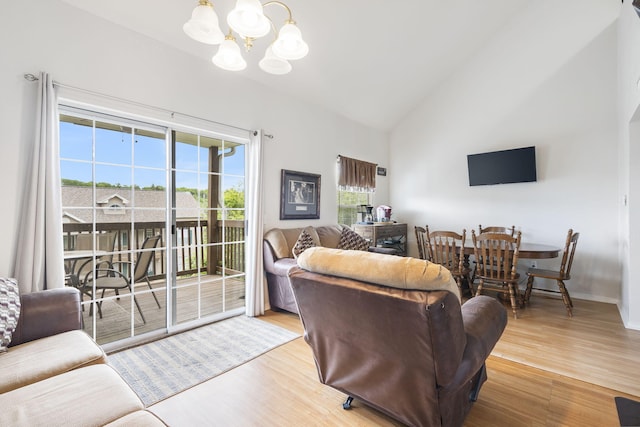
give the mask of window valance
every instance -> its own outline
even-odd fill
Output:
[[[339,155],[337,160],[338,178],[338,186],[339,190],[346,191],[371,192],[375,191],[376,183],[376,170],[377,164],[351,158]]]

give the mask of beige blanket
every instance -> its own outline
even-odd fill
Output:
[[[455,294],[461,300],[459,289],[454,279],[446,268],[428,261],[412,258],[360,251],[333,249],[321,247],[314,247],[306,250],[297,258],[298,265],[303,269],[313,272],[341,277],[397,288],[419,290],[445,290]]]

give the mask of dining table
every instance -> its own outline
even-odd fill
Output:
[[[527,242],[521,242],[519,249],[519,259],[550,259],[558,257],[562,249],[556,246],[539,243]],[[467,259],[469,256],[474,254],[474,246],[472,240],[466,240],[464,248],[464,255]]]

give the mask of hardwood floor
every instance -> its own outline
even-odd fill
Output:
[[[573,319],[567,318],[563,303],[556,299],[533,295],[530,306],[523,310],[518,320],[510,318],[506,331],[487,362],[488,379],[465,422],[465,426],[619,426],[614,400],[615,395],[640,401],[640,391],[636,389],[640,363],[640,331],[625,331],[615,307],[607,304],[576,300]],[[341,406],[345,398],[343,394],[319,383],[311,351],[301,337],[224,374],[149,408],[173,426],[207,425],[256,426],[398,426],[397,422],[355,400],[351,411],[344,411]],[[260,319],[303,334],[302,326],[296,314],[269,312]]]

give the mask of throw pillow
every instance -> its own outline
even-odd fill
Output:
[[[316,246],[316,244],[310,233],[308,233],[306,229],[303,229],[298,238],[295,244],[292,249],[292,254],[295,259],[307,249],[311,248]]]
[[[339,243],[337,248],[347,250],[359,250],[366,251],[370,248],[370,243],[360,235],[347,227],[343,227],[341,233]]]
[[[20,312],[19,289],[15,279],[5,278],[0,278],[0,353],[6,352],[11,340],[12,335],[16,328]]]

